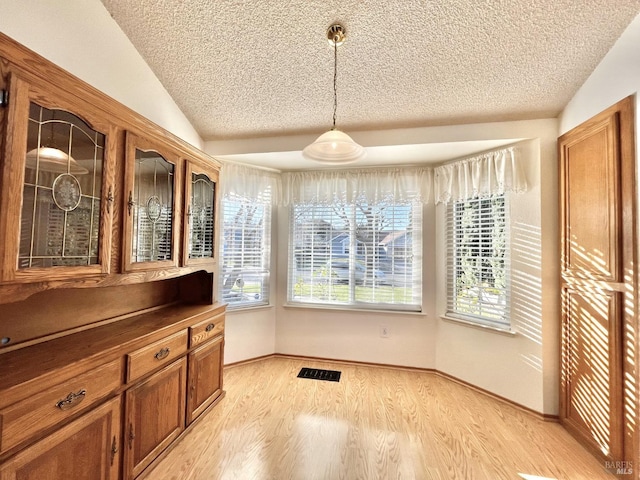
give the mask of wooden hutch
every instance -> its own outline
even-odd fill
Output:
[[[0,480],[29,479],[131,479],[143,477],[153,463],[201,414],[221,400],[225,306],[216,302],[213,283],[217,269],[215,253],[216,199],[220,163],[0,33]]]

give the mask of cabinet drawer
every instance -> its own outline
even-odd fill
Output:
[[[189,328],[190,347],[193,347],[219,335],[224,332],[225,320],[225,316],[224,313],[198,323]]]
[[[156,369],[169,363],[183,354],[187,351],[187,330],[183,330],[135,351],[127,355],[127,382],[133,381]]]
[[[4,452],[46,429],[70,417],[96,403],[118,389],[122,383],[122,360],[115,360],[48,389],[43,392],[25,399],[1,410],[0,419],[2,430],[0,441],[0,450]]]

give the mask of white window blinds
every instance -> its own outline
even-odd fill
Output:
[[[288,302],[294,304],[328,305],[358,308],[419,311],[421,307],[421,260],[422,256],[421,221],[421,204],[417,202],[394,202],[390,201],[371,203],[362,200],[354,203],[298,203],[291,210],[291,227],[288,292]]]
[[[220,270],[219,293],[221,301],[228,303],[230,309],[269,304],[270,282],[271,228],[272,191],[278,191],[279,179],[270,172],[239,165],[224,164],[221,173],[223,192],[221,204],[222,218],[221,266]]]
[[[220,285],[220,296],[223,302],[227,302],[231,308],[269,304],[270,257],[270,199],[259,200],[229,195],[222,200],[223,229],[222,262]]]
[[[447,207],[448,250],[447,254],[448,280],[448,315],[458,317],[478,323],[482,323],[504,328],[509,326],[509,283],[510,279],[508,202],[504,195],[496,195],[489,198],[478,198],[450,203]]]

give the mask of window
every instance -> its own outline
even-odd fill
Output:
[[[509,327],[509,240],[508,203],[504,194],[484,198],[479,198],[450,203],[447,208],[448,252],[448,315],[477,323],[495,326],[502,328]]]
[[[263,194],[257,199],[251,199],[233,194],[226,194],[222,201],[222,213],[223,233],[221,259],[220,297],[223,302],[227,302],[230,309],[269,304],[271,206],[270,196],[268,192]]]
[[[358,308],[419,311],[421,307],[421,204],[408,202],[383,202],[369,205],[365,201],[354,204],[320,204],[306,203],[294,205],[291,210],[291,231],[288,288],[288,301],[294,304],[337,305]]]

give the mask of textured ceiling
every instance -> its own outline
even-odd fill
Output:
[[[331,127],[333,103],[333,49],[326,40],[326,28],[336,21],[344,24],[348,39],[338,50],[338,100],[337,127],[350,133],[355,131],[556,117],[640,10],[640,0],[430,0],[289,0],[275,1],[253,0],[216,1],[196,0],[101,0],[203,138],[216,141],[302,134],[319,134]]]

